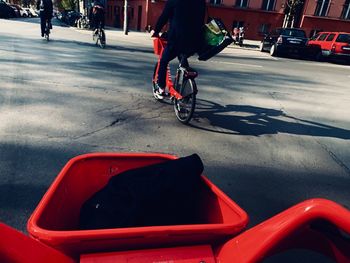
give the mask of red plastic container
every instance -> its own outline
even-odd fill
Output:
[[[205,224],[187,225],[178,225],[90,230],[78,230],[79,213],[82,204],[94,193],[104,187],[111,177],[126,170],[166,161],[178,157],[162,154],[130,154],[108,153],[96,153],[79,156],[70,160],[56,178],[29,219],[27,229],[31,236],[47,244],[74,256],[78,256],[83,253],[119,250],[126,249],[136,249],[163,246],[191,245],[213,242],[236,235],[245,227],[248,221],[247,214],[236,204],[206,178],[202,176],[206,191],[203,198],[203,207],[200,216]]]
[[[156,38],[153,40],[154,44],[154,52],[156,55],[160,55],[165,47],[166,47],[167,41],[161,38]]]
[[[6,225],[0,222],[0,262],[3,263],[45,263],[74,263],[74,260],[70,258],[58,251],[41,243]]]
[[[81,255],[80,259],[80,263],[148,263],[160,262],[175,263],[216,263],[216,262],[212,248],[210,245],[201,245],[199,246],[178,247],[170,248],[162,248],[141,250],[137,250],[117,252],[102,253],[90,254]]]

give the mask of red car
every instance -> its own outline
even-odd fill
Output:
[[[317,60],[321,60],[324,58],[339,58],[348,62],[350,62],[350,33],[344,32],[320,32],[309,40],[308,45]]]

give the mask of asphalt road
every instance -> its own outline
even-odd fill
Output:
[[[350,66],[283,58],[272,58],[268,54],[248,49],[228,48],[219,55],[205,63],[192,58],[190,64],[200,72],[197,82],[199,88],[197,109],[194,118],[189,126],[182,125],[176,119],[171,104],[159,103],[152,98],[150,82],[155,61],[151,40],[147,34],[133,32],[124,37],[120,31],[107,31],[107,48],[103,50],[93,44],[90,32],[59,26],[54,27],[49,43],[39,37],[38,19],[0,21],[0,221],[25,232],[26,221],[55,177],[67,161],[77,155],[90,152],[160,152],[183,156],[198,152],[205,165],[205,174],[249,214],[252,226],[301,201],[316,197],[328,198],[350,207],[350,88]],[[310,260],[305,262],[322,262],[310,254]],[[282,262],[289,262],[287,256]]]

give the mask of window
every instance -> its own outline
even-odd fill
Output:
[[[236,2],[235,6],[238,7],[243,8],[247,8],[248,6],[248,0],[236,0]]]
[[[259,33],[265,34],[269,33],[271,26],[271,24],[261,24],[259,28]]]
[[[210,4],[218,5],[221,4],[221,0],[210,0]]]
[[[269,11],[273,11],[275,6],[275,0],[263,0],[262,9],[263,10]]]
[[[346,0],[342,11],[341,18],[344,19],[350,19],[350,0]]]
[[[336,42],[342,43],[346,43],[350,44],[350,34],[339,34],[339,35],[336,40]]]
[[[317,3],[317,5],[315,11],[315,16],[327,16],[329,10],[330,0],[318,0]]]
[[[328,35],[328,33],[323,33],[325,34],[321,34],[321,35],[318,39],[318,41],[324,41]]]
[[[335,35],[336,34],[331,34],[327,37],[326,41],[332,41],[334,39]]]

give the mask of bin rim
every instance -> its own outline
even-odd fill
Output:
[[[232,208],[240,219],[233,223],[199,224],[175,225],[120,228],[84,230],[48,230],[39,226],[37,223],[47,205],[55,192],[48,190],[57,188],[67,171],[77,162],[89,159],[104,157],[134,157],[150,158],[155,157],[165,158],[163,160],[174,160],[178,158],[177,156],[163,153],[122,153],[98,152],[79,155],[69,160],[59,173],[44,195],[31,215],[27,223],[27,230],[30,235],[36,239],[53,244],[52,241],[60,243],[60,239],[65,239],[68,231],[71,240],[84,240],[84,238],[91,237],[98,239],[115,238],[115,235],[118,234],[118,238],[139,237],[158,235],[158,236],[171,235],[173,231],[175,235],[187,234],[189,230],[193,233],[201,234],[203,230],[212,231],[231,231],[235,233],[239,232],[247,226],[249,220],[247,213],[207,178],[202,174],[201,176],[206,185],[216,194],[219,195],[222,201]],[[152,229],[152,234],[149,233]]]

